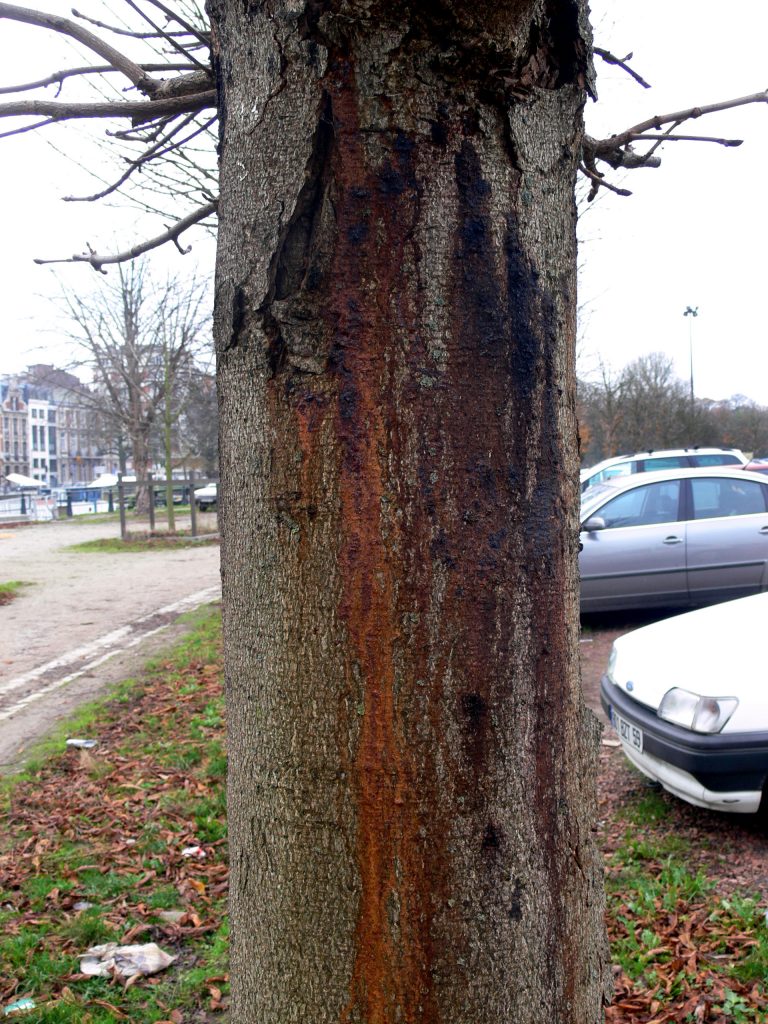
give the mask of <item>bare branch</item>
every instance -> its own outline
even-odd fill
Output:
[[[114,34],[127,36],[137,39],[147,39],[166,38],[165,33],[153,32],[142,33],[103,22],[91,17],[76,9],[72,9],[72,15],[98,28],[104,29]],[[172,35],[183,36],[193,35],[199,37],[197,31],[189,30],[178,33],[168,33]],[[210,41],[208,39],[205,44],[209,45]]]
[[[177,115],[170,115],[165,117],[157,119],[150,124],[142,124],[138,126],[114,131],[106,128],[105,136],[129,143],[138,142],[146,145],[155,141],[160,137],[167,126],[171,124]]]
[[[194,120],[195,114],[191,114],[136,159],[131,161],[126,171],[112,184],[100,192],[92,195],[79,197],[71,196],[63,197],[65,202],[91,202],[101,199],[114,192],[137,170],[142,168],[148,161],[166,155],[184,145],[208,129],[215,122],[216,117],[210,119],[202,125],[197,126],[195,130],[185,137],[169,145],[171,139]]]
[[[763,102],[768,102],[768,90],[709,105],[692,107],[687,109],[669,114],[657,115],[637,124],[623,132],[606,139],[596,141],[595,153],[598,158],[602,158],[603,152],[611,152],[633,141],[639,136],[652,129],[660,130],[663,125],[673,122],[682,123],[687,120],[730,109],[740,106]]]
[[[602,58],[604,62],[611,65],[615,65],[620,67],[645,89],[650,88],[650,84],[646,81],[628,65],[628,61],[634,56],[631,52],[623,58],[618,58],[609,51],[594,45],[593,52]]]
[[[159,117],[195,111],[216,106],[216,94],[214,89],[188,96],[175,97],[146,101],[65,103],[40,99],[21,100],[0,104],[0,117],[25,116],[42,116],[54,121],[96,118],[129,118],[136,124],[146,123]]]
[[[168,41],[171,46],[195,64],[204,71],[208,70],[204,64],[200,62],[186,49],[177,42],[172,36],[165,32],[132,0],[125,0],[125,3],[129,6],[141,17],[156,31],[164,38]]]
[[[661,139],[653,135],[635,135],[633,141],[653,141],[657,143],[669,141],[700,141],[713,143],[732,148],[738,147],[743,144],[743,140],[739,139],[729,139],[705,136],[686,135],[674,134],[667,134]]]
[[[597,194],[600,187],[603,187],[617,194],[625,197],[633,194],[630,190],[620,188],[611,184],[605,180],[603,175],[596,171],[589,169],[583,162],[579,164],[579,170],[594,183],[589,193],[587,198],[590,203]]]
[[[144,94],[151,96],[160,84],[149,77],[143,69],[119,51],[88,30],[74,22],[56,15],[28,9],[5,3],[0,3],[0,19],[6,19],[52,30],[60,34],[70,36],[96,53],[121,72]]]
[[[56,84],[60,85],[68,78],[93,74],[105,74],[115,72],[119,70],[111,65],[101,65],[97,66],[86,66],[60,70],[40,80],[11,86],[0,86],[0,95],[30,91]],[[139,65],[145,71],[190,71],[195,70],[193,66],[187,63],[169,64],[156,63]]]
[[[55,123],[55,119],[51,118],[48,118],[41,121],[30,124],[5,132],[0,133],[0,139],[5,138],[35,130],[42,127]]]
[[[176,243],[180,251],[185,254],[190,252],[191,246],[185,250],[178,246],[178,238],[186,230],[215,213],[219,202],[214,200],[180,220],[166,230],[163,234],[139,244],[124,252],[108,256],[101,256],[89,247],[89,253],[75,254],[71,258],[51,259],[34,259],[35,264],[71,263],[84,262],[88,263],[96,270],[105,273],[104,266],[110,264],[118,264],[132,261],[137,257],[170,241]]]
[[[163,146],[171,140],[176,134],[193,121],[196,115],[193,113],[184,118],[181,123],[172,128],[158,141],[154,141],[152,145],[138,157],[129,161],[129,166],[117,180],[98,193],[86,196],[66,196],[62,198],[66,202],[91,202],[99,200],[116,191],[134,172],[156,156],[161,154]],[[165,152],[170,151],[174,147],[168,147]],[[183,140],[176,144],[177,146],[183,144]],[[170,123],[166,121],[166,126]]]
[[[168,19],[176,22],[185,32],[197,38],[199,42],[206,46],[210,46],[210,38],[204,34],[179,15],[179,13],[172,10],[159,0],[150,0],[148,1],[164,13]],[[176,33],[170,33],[172,37]]]

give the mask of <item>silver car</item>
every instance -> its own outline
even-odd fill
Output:
[[[613,478],[589,488],[582,496],[580,546],[581,612],[652,607],[688,607],[741,597],[768,589],[768,481],[765,476],[738,469],[681,469],[675,471]]]

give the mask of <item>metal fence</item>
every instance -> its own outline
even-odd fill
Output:
[[[97,513],[118,513],[122,538],[128,535],[128,513],[136,506],[137,486],[133,481],[125,483],[119,473],[116,487],[92,489],[84,486],[61,489],[55,494],[41,496],[31,491],[0,496],[0,522],[22,522],[47,521]],[[192,536],[197,536],[197,511],[194,499],[194,490],[203,483],[195,478],[194,473],[190,472],[187,478],[171,480],[174,504],[190,505],[191,529]],[[156,515],[162,513],[167,497],[167,486],[164,480],[156,481],[150,473],[147,482],[153,499],[149,503],[148,515],[150,532],[154,530]]]

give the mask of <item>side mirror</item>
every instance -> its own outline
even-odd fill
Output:
[[[600,531],[606,529],[606,522],[601,516],[593,516],[585,521],[581,528],[584,531],[590,533]]]

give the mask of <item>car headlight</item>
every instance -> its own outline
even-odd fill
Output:
[[[673,688],[664,695],[657,712],[659,717],[693,731],[704,733],[716,733],[721,731],[738,706],[738,699],[733,697],[704,697],[680,688]]]

